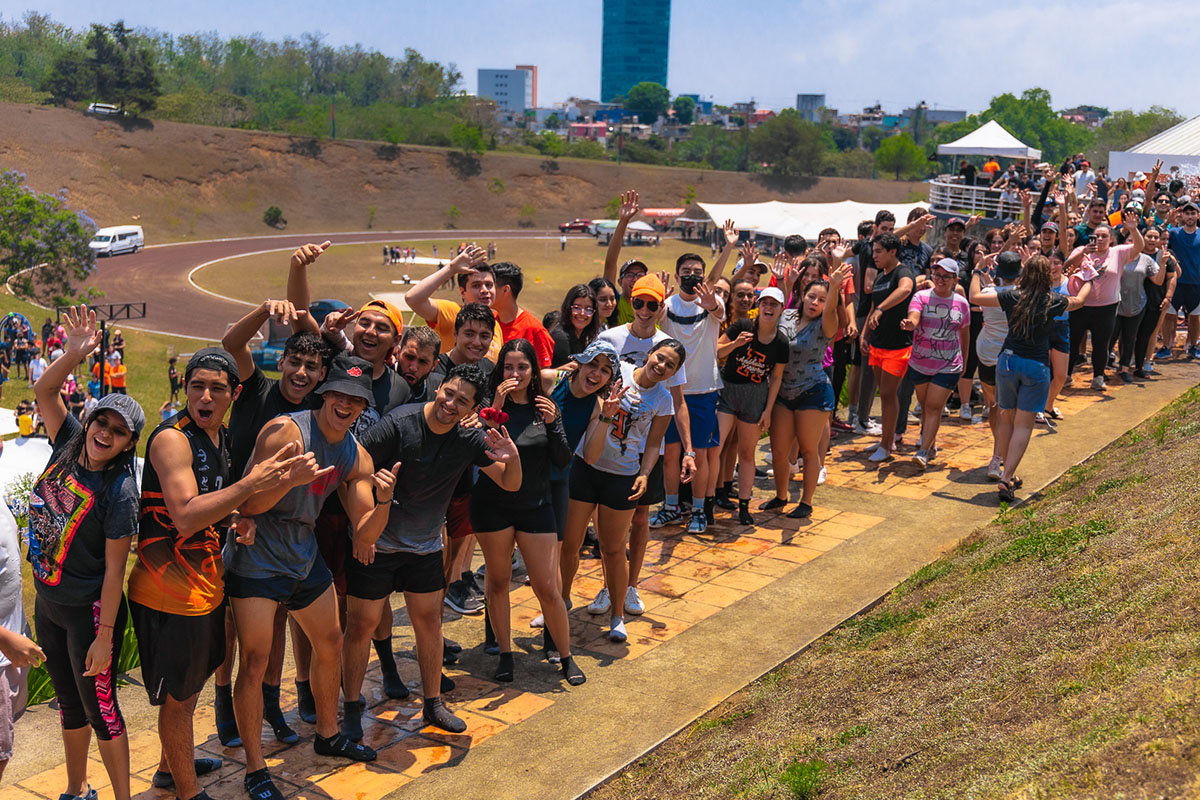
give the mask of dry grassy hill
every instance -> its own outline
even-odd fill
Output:
[[[0,103],[0,166],[26,172],[30,186],[47,192],[67,188],[70,205],[86,210],[100,225],[123,224],[135,220],[146,227],[151,242],[269,234],[261,215],[270,204],[282,207],[290,231],[393,229],[443,228],[451,205],[461,211],[456,223],[459,228],[516,228],[522,206],[533,206],[535,227],[545,229],[573,216],[598,216],[610,198],[631,187],[639,188],[645,206],[678,206],[692,184],[700,199],[720,202],[853,200],[904,203],[920,183],[833,178],[782,180],[767,176],[560,159],[556,173],[545,170],[543,157],[489,153],[479,159],[477,174],[454,152],[433,148],[383,145],[360,141],[319,142],[282,135],[147,120],[134,122],[92,117],[73,110]]]

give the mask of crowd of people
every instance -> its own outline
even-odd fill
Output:
[[[137,632],[145,690],[158,711],[163,756],[153,782],[187,800],[207,798],[196,777],[220,767],[219,759],[195,757],[192,720],[199,692],[215,676],[216,726],[222,744],[244,749],[245,789],[253,800],[279,799],[259,741],[263,720],[285,744],[300,739],[279,706],[286,639],[291,632],[299,719],[315,726],[315,752],[361,762],[377,756],[363,741],[362,687],[373,649],[388,698],[421,695],[423,721],[448,732],[467,728],[442,698],[455,684],[442,670],[462,649],[442,635],[443,606],[483,617],[484,652],[495,657],[494,680],[515,681],[509,595],[515,563],[523,567],[542,611],[543,654],[570,687],[587,680],[571,648],[572,587],[584,541],[595,534],[605,587],[587,603],[589,613],[607,615],[610,640],[626,641],[625,617],[645,611],[637,588],[651,528],[673,527],[702,536],[723,508],[751,526],[758,510],[786,509],[789,518],[809,518],[833,437],[872,437],[866,460],[878,465],[898,457],[916,395],[919,424],[910,461],[922,470],[938,458],[938,432],[953,407],[964,424],[988,423],[995,447],[986,472],[1006,502],[1021,488],[1020,465],[1034,427],[1063,418],[1054,402],[1074,371],[1089,362],[1097,392],[1110,369],[1129,382],[1151,376],[1154,361],[1174,356],[1177,316],[1188,315],[1187,356],[1195,359],[1200,318],[1200,209],[1188,199],[1146,207],[1130,200],[1114,225],[1104,207],[1079,206],[1069,175],[1050,172],[1036,200],[1023,188],[1021,221],[972,239],[977,220],[949,219],[942,242],[927,242],[934,218],[916,208],[902,226],[885,210],[847,236],[828,228],[812,243],[795,234],[770,258],[726,220],[713,261],[685,252],[668,273],[620,256],[626,228],[641,210],[636,191],[624,193],[601,276],[568,288],[559,307],[540,319],[521,305],[523,270],[469,244],[406,292],[406,304],[426,325],[404,325],[398,308],[380,299],[313,320],[307,274],[330,243],[304,245],[291,255],[285,299],[267,299],[230,327],[220,346],[199,350],[170,378],[184,405],[147,434],[140,487],[131,468],[146,416],[134,398],[114,391],[78,415],[59,390],[102,343],[87,307],[66,314],[57,355],[34,382],[53,456],[32,490],[28,552],[35,576],[37,645],[0,637],[0,649],[17,665],[45,660],[61,709],[68,798],[95,798],[86,783],[87,751],[94,732],[117,800],[129,798],[128,743],[113,674],[128,624]],[[402,594],[415,640],[420,682],[411,688],[399,676],[392,644],[392,594]],[[275,380],[255,366],[248,343],[269,318],[293,326]],[[757,476],[773,478],[775,495],[754,508],[752,490]],[[762,435],[769,438],[769,471],[756,464]],[[459,302],[433,297],[448,281],[457,286]],[[125,566],[132,536],[138,553],[126,586]],[[795,502],[789,483],[798,471],[803,485]],[[470,569],[478,544],[484,567]]]

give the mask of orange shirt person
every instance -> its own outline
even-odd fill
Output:
[[[112,375],[112,367],[106,360],[101,362],[103,365],[103,386],[107,389],[113,388]],[[92,377],[98,381],[100,378],[100,364],[95,364],[92,368],[91,373]]]
[[[121,361],[117,361],[115,366],[110,367],[109,371],[111,375],[111,385],[113,392],[121,394],[127,394],[126,388],[127,368]]]

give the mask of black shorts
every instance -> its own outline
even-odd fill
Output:
[[[352,556],[346,560],[347,595],[368,600],[380,600],[395,592],[428,593],[439,592],[445,588],[443,565],[443,551],[423,555],[411,553],[376,553],[373,564],[365,565]]]
[[[552,534],[557,532],[557,528],[553,505],[548,502],[535,509],[515,509],[478,494],[472,494],[469,516],[471,528],[478,534],[503,530],[510,527],[525,533]]]
[[[978,375],[980,382],[992,386],[996,386],[996,365],[989,366],[981,362],[978,365]]]
[[[601,505],[616,510],[629,510],[641,505],[650,505],[661,502],[664,498],[662,456],[658,459],[647,481],[647,488],[640,498],[630,500],[637,474],[627,476],[601,471],[586,463],[582,458],[577,456],[572,463],[570,478],[570,499],[579,502]]]
[[[143,680],[151,705],[161,706],[169,696],[182,703],[200,693],[207,681],[225,659],[225,603],[202,616],[186,616],[168,613],[147,607],[131,600],[129,606],[137,637]]]
[[[307,577],[300,579],[284,576],[277,576],[262,578],[243,577],[229,571],[225,572],[225,592],[227,597],[240,599],[251,598],[264,598],[273,600],[283,605],[290,611],[299,611],[309,606],[321,596],[333,582],[332,574],[318,552],[317,557]]]

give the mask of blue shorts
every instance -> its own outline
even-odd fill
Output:
[[[1050,332],[1049,343],[1050,349],[1059,352],[1066,353],[1070,352],[1069,342],[1070,338],[1069,320],[1055,320]]]
[[[826,380],[817,384],[789,399],[781,395],[777,397],[777,403],[791,411],[800,411],[813,410],[831,412],[836,408],[836,399],[831,383]]]
[[[915,386],[927,383],[931,383],[939,387],[949,390],[953,390],[957,385],[958,380],[962,377],[962,372],[944,373],[939,373],[932,375],[927,375],[918,371],[910,366],[907,371],[905,378]]]
[[[1190,315],[1200,316],[1200,284],[1177,283],[1171,304],[1172,311],[1176,314],[1183,313]]]
[[[1047,403],[1051,378],[1051,370],[1049,366],[1040,362],[1015,355],[1011,351],[1005,350],[1000,355],[997,366],[996,379],[996,402],[999,408],[1005,410],[1015,409],[1030,413],[1042,412]]]
[[[689,413],[692,444],[694,450],[706,449],[719,446],[720,438],[717,411],[719,392],[683,396]],[[673,416],[665,435],[665,444],[679,444],[681,440]]]
[[[258,578],[240,576],[227,570],[224,577],[225,595],[231,598],[264,598],[276,601],[291,611],[299,611],[309,606],[323,594],[333,584],[333,576],[319,552],[308,575],[304,578],[299,579],[288,576],[277,576]]]

